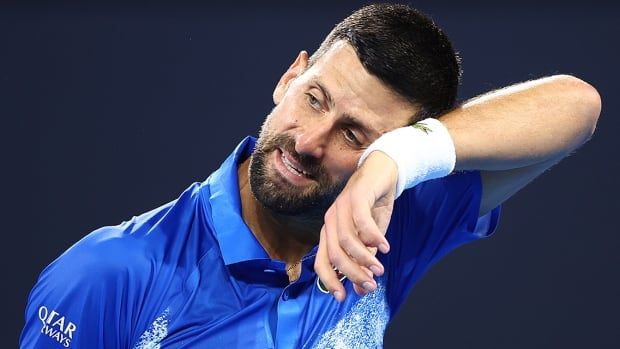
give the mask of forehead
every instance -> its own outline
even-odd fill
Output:
[[[415,105],[396,93],[377,77],[367,72],[359,60],[353,47],[344,41],[338,41],[304,73],[304,79],[309,83],[317,82],[324,86],[331,96],[338,113],[350,115],[359,119],[363,119],[364,123],[369,125],[379,134],[408,124],[418,109]]]

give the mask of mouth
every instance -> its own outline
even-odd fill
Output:
[[[291,154],[281,149],[277,149],[274,153],[276,170],[289,182],[295,185],[305,185],[312,182],[312,177],[308,171],[298,162],[294,158]]]
[[[281,151],[281,159],[287,168],[288,169],[295,174],[299,175],[300,176],[304,175],[309,177],[309,173],[303,169],[301,165],[300,166],[296,160],[293,164],[294,159],[293,161],[289,160],[289,157],[287,157],[288,153],[285,153]]]

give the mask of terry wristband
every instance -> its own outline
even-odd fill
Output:
[[[383,152],[396,162],[398,169],[398,179],[396,189],[396,199],[405,190],[427,180],[446,176],[454,170],[456,159],[454,143],[446,127],[438,119],[428,118],[411,126],[399,128],[383,134],[366,149],[358,161],[358,168],[371,152],[378,150]]]

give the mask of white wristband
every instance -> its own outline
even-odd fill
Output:
[[[396,189],[396,199],[405,190],[427,180],[446,176],[454,170],[456,158],[454,143],[446,127],[438,119],[428,118],[417,123],[412,126],[404,127],[393,130],[382,135],[367,148],[359,159],[358,168],[370,153],[376,150],[384,152],[396,162],[398,169],[398,179]]]

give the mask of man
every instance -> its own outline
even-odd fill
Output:
[[[86,236],[43,271],[29,298],[21,347],[136,348],[173,347],[199,348],[222,347],[287,348],[380,347],[386,325],[419,277],[436,261],[457,246],[490,235],[498,222],[499,204],[545,170],[581,145],[593,134],[600,109],[600,99],[593,87],[571,76],[557,76],[528,82],[484,95],[453,109],[459,73],[458,60],[446,37],[429,19],[404,6],[374,5],[359,10],[337,26],[311,58],[303,50],[281,78],[272,95],[276,106],[265,122],[258,140],[247,138],[206,182],[190,186],[177,200],[114,227],[104,227]]]

